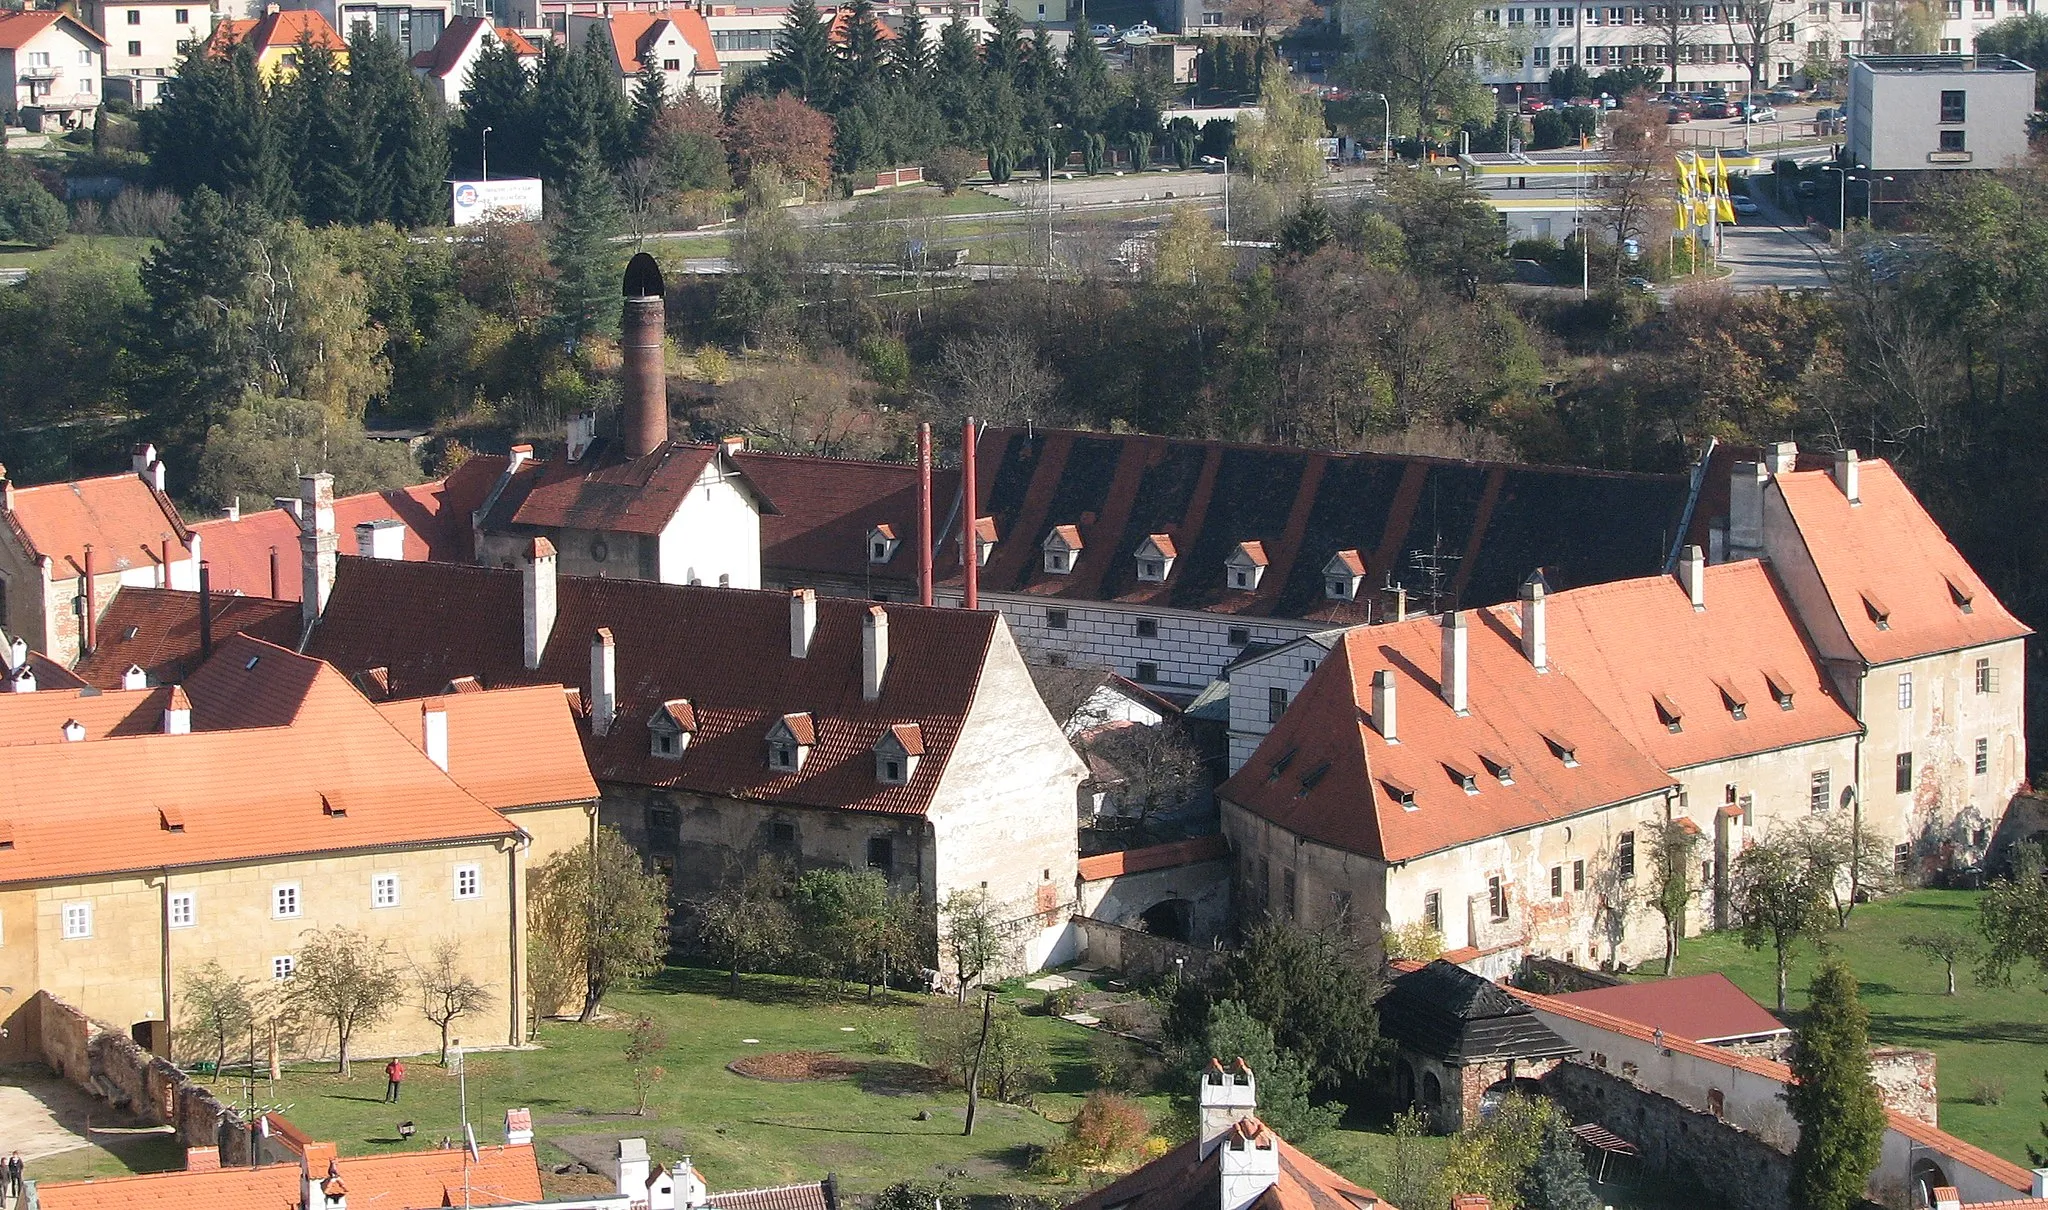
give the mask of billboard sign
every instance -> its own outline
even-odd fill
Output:
[[[486,181],[452,181],[452,222],[456,227],[486,221],[525,222],[539,221],[543,216],[543,183],[537,178],[503,178]]]

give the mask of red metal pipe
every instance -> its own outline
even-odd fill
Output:
[[[171,587],[170,539],[162,539],[161,548],[161,587],[167,588]]]
[[[82,607],[81,621],[82,651],[88,653],[95,649],[95,640],[94,575],[95,571],[93,549],[89,543],[83,547],[83,590],[81,595]]]
[[[962,538],[961,553],[964,575],[964,607],[971,610],[978,609],[978,561],[975,535],[978,507],[978,498],[976,478],[976,421],[969,415],[963,426]]]
[[[918,493],[919,515],[918,547],[919,551],[919,600],[921,605],[929,607],[934,604],[933,567],[932,460],[931,425],[926,422],[919,425],[918,436]]]

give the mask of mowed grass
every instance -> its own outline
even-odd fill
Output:
[[[2048,1145],[2042,1135],[2044,1067],[2048,1067],[2048,993],[2037,970],[2021,969],[2010,988],[1981,985],[1967,965],[1958,970],[1958,995],[1946,997],[1942,964],[1903,947],[1904,936],[1946,929],[1977,936],[1977,893],[1929,890],[1857,907],[1845,929],[1830,936],[1829,945],[1842,954],[1859,982],[1862,1000],[1871,1013],[1873,1042],[1933,1050],[1937,1056],[1940,1125],[1949,1132],[2015,1162],[2027,1163],[2027,1147]],[[1772,950],[1748,951],[1733,933],[1711,934],[1684,942],[1676,972],[1682,975],[1721,971],[1768,1008],[1775,1005],[1775,962]],[[1806,1008],[1805,987],[1821,961],[1818,949],[1803,945],[1790,968],[1788,1011],[1795,1016]],[[1998,1104],[1976,1104],[1977,1094],[1984,1090],[2003,1090]]]
[[[66,235],[55,247],[48,249],[35,249],[16,244],[0,243],[0,268],[39,268],[75,251],[90,251],[101,252],[118,261],[130,261],[139,263],[155,242],[152,238],[108,235]]]

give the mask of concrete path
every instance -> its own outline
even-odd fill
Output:
[[[29,1161],[88,1146],[86,1135],[88,1116],[96,1110],[103,1121],[113,1118],[111,1111],[70,1084],[53,1077],[26,1076],[9,1072],[0,1086],[0,1157],[17,1150]]]

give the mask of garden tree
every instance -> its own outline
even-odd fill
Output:
[[[771,97],[745,96],[731,109],[729,143],[743,183],[764,167],[772,167],[786,180],[802,181],[820,193],[829,184],[834,133],[833,119],[792,95],[780,94]]]
[[[1356,0],[1343,25],[1361,47],[1353,70],[1358,86],[1387,94],[1396,107],[1414,114],[1413,133],[1425,140],[1441,127],[1444,111],[1464,108],[1479,91],[1472,64],[1500,57],[1509,49],[1509,33],[1499,25],[1483,19],[1480,11],[1457,0]]]
[[[1121,783],[1112,793],[1117,825],[1140,830],[1154,814],[1183,805],[1206,784],[1206,772],[1201,756],[1178,726],[1169,721],[1149,726],[1131,725],[1099,729],[1083,741],[1086,754],[1115,772]]]
[[[2008,876],[1993,883],[1979,901],[1980,926],[1986,941],[1980,961],[1980,976],[1990,982],[2008,986],[2015,970],[2024,964],[2048,975],[2048,894],[2043,893],[2044,880],[2048,880],[2048,845],[2031,841],[2015,845],[2013,866]]]
[[[1721,42],[1720,34],[1707,24],[1695,23],[1694,12],[1677,5],[1651,7],[1646,15],[1648,23],[1635,31],[1638,44],[1655,48],[1652,55],[1665,65],[1661,68],[1653,67],[1649,70],[1672,80],[1675,90],[1678,67],[1692,55],[1694,47]]]
[[[892,422],[877,408],[853,358],[839,348],[829,348],[815,358],[782,360],[729,385],[714,412],[727,430],[746,434],[764,448],[837,457],[873,457],[893,447]]]
[[[1388,215],[1400,231],[1406,259],[1420,277],[1441,281],[1453,279],[1460,273],[1492,274],[1503,254],[1498,224],[1490,208],[1470,186],[1453,178],[1439,178],[1427,173],[1396,174],[1387,184]]]
[[[374,1025],[386,1017],[404,996],[404,980],[387,945],[351,928],[337,927],[322,931],[307,931],[296,958],[296,965],[284,991],[286,1004],[294,1014],[333,1029],[337,1044],[337,1072],[344,1077],[349,1075],[352,1042],[357,1030]]]
[[[942,146],[927,156],[924,165],[924,179],[938,185],[945,196],[955,196],[960,185],[972,177],[981,167],[980,157],[965,148],[954,146]]]
[[[39,182],[23,161],[18,157],[0,154],[0,242],[23,244],[37,248],[52,248],[66,231],[69,220],[63,203]]]
[[[660,1020],[650,1015],[636,1015],[629,1027],[622,1054],[629,1068],[636,1097],[635,1116],[645,1116],[651,1092],[666,1075],[665,1068],[655,1061],[669,1045],[668,1029]]]
[[[1622,276],[1627,240],[1642,242],[1662,237],[1671,229],[1674,191],[1672,157],[1663,113],[1639,96],[1631,98],[1612,114],[1608,123],[1609,165],[1595,204],[1597,229],[1614,248],[1610,274],[1616,280]]]
[[[296,490],[299,473],[324,470],[334,475],[338,495],[349,495],[409,486],[420,480],[419,468],[403,445],[369,439],[359,418],[337,414],[315,402],[251,392],[225,411],[208,431],[189,490],[191,498],[221,506],[239,496],[278,498]]]
[[[928,83],[933,64],[931,41],[934,35],[922,12],[923,5],[910,5],[904,11],[896,37],[886,47],[888,69],[900,87],[920,93]]]
[[[2000,54],[2027,64],[2048,62],[2048,16],[2034,11],[2008,17],[1977,31],[1975,39],[1976,54]],[[2037,77],[2035,109],[2048,109],[2048,87]]]
[[[1015,927],[991,900],[986,889],[962,889],[950,891],[939,907],[941,957],[950,959],[956,974],[956,997],[964,1005],[966,990],[1009,953]]]
[[[1242,1058],[1256,1078],[1259,1118],[1296,1146],[1309,1147],[1342,1119],[1346,1106],[1333,1102],[1313,1104],[1311,1077],[1300,1057],[1276,1047],[1272,1028],[1237,1000],[1219,1000],[1210,1005],[1201,1031],[1176,1047],[1177,1087],[1188,1090],[1200,1088],[1202,1073],[1213,1059],[1229,1063]],[[1194,1096],[1181,1094],[1175,1098],[1187,1118],[1198,1112]]]
[[[815,969],[842,978],[849,975],[866,983],[870,1000],[877,986],[886,986],[890,973],[914,968],[920,955],[915,904],[909,897],[892,893],[885,875],[873,870],[819,869],[799,875],[791,892],[791,908],[809,960]]]
[[[1384,931],[1382,935],[1382,947],[1387,958],[1408,960],[1427,963],[1442,955],[1444,948],[1442,934],[1421,920],[1401,927]]]
[[[566,958],[565,967],[580,968],[583,987],[582,1021],[593,1020],[604,995],[624,981],[657,971],[668,949],[669,905],[667,879],[646,869],[641,859],[615,828],[601,825],[592,844],[558,852],[532,869],[529,881],[530,934],[534,950],[549,949]]]
[[[1886,1122],[1884,1105],[1870,1071],[1868,1012],[1860,1003],[1856,980],[1841,959],[1829,958],[1810,983],[1808,1007],[1797,1032],[1790,1064],[1795,1080],[1784,1093],[1800,1136],[1793,1152],[1792,1202],[1812,1210],[1851,1210],[1862,1203],[1869,1175],[1879,1161]]]
[[[457,1020],[480,1013],[493,1003],[494,995],[465,970],[459,941],[450,936],[434,943],[427,960],[415,966],[413,977],[423,1016],[437,1027],[440,1040],[440,1065],[447,1067],[451,1028]]]
[[[1550,1100],[1510,1093],[1475,1129],[1470,1128],[1453,1138],[1443,1164],[1432,1181],[1432,1195],[1421,1204],[1442,1206],[1451,1204],[1455,1197],[1470,1194],[1486,1196],[1497,1206],[1529,1206],[1520,1198],[1520,1189],[1542,1154],[1544,1138],[1559,1111]]]
[[[1134,1101],[1099,1088],[1090,1092],[1061,1140],[1045,1150],[1038,1165],[1046,1171],[1071,1177],[1086,1171],[1126,1171],[1136,1163],[1150,1132],[1150,1123],[1142,1107]]]
[[[1115,85],[1111,78],[1107,61],[1093,38],[1077,34],[1070,42],[1062,65],[1064,78],[1063,104],[1059,119],[1075,132],[1100,132],[1115,97]],[[1086,31],[1085,11],[1077,31]]]
[[[790,93],[799,101],[823,106],[833,101],[837,86],[837,59],[830,36],[830,24],[812,0],[794,0],[779,35],[776,47],[756,77],[762,90],[768,93]]]
[[[1569,1120],[1562,1112],[1554,1111],[1544,1116],[1534,1156],[1523,1172],[1517,1189],[1520,1205],[1526,1210],[1600,1210],[1602,1203],[1593,1191],[1579,1141],[1572,1132]]]
[[[729,969],[729,990],[737,995],[742,968],[771,963],[790,950],[796,940],[795,922],[788,903],[792,879],[786,865],[772,856],[762,855],[750,866],[729,865],[717,889],[694,904],[700,938]]]
[[[193,465],[182,456],[195,451],[223,412],[259,380],[252,336],[250,294],[255,264],[252,235],[266,229],[262,217],[246,206],[232,205],[203,184],[188,197],[171,235],[145,255],[138,274],[148,303],[141,338],[148,355],[139,362],[138,385],[149,409],[149,430],[177,466]]]
[[[1549,96],[1562,98],[1592,98],[1596,96],[1592,74],[1582,66],[1575,63],[1566,66],[1553,69],[1548,79]]]
[[[1297,25],[1316,17],[1320,11],[1313,0],[1226,0],[1224,10],[1227,20],[1249,29],[1257,39],[1262,49],[1269,38],[1289,32]]]
[[[143,313],[145,299],[134,263],[88,247],[74,245],[31,272],[18,285],[0,292],[0,430],[22,432],[56,422],[75,422],[126,410],[133,344]],[[9,448],[5,460],[16,475],[32,482],[39,477],[28,461]],[[0,156],[0,178],[10,170],[10,157]]]
[[[1044,423],[1052,418],[1052,406],[1059,384],[1057,375],[1047,366],[1028,337],[1015,328],[1005,326],[949,338],[941,347],[934,370],[942,388],[932,418],[936,421],[955,422],[972,413],[989,426],[1017,425],[1031,419]]]
[[[1433,1131],[1426,1113],[1418,1109],[1394,1114],[1390,1156],[1380,1178],[1373,1184],[1391,1206],[1424,1206],[1429,1204],[1435,1179],[1442,1165],[1433,1144]]]
[[[1311,256],[1333,241],[1335,237],[1334,224],[1328,208],[1312,193],[1305,193],[1300,203],[1280,228],[1277,253],[1284,258],[1303,258]]]
[[[1944,22],[1944,7],[1931,0],[1880,0],[1868,9],[1867,44],[1873,52],[1902,55],[1935,53],[1939,48]]]
[[[549,240],[549,260],[554,269],[554,320],[557,333],[566,344],[577,344],[590,335],[608,335],[617,330],[620,303],[617,259],[610,242],[620,226],[620,207],[615,187],[592,147],[588,147],[567,169],[557,190],[554,205],[555,215]]]
[[[890,1186],[868,1202],[868,1210],[938,1210],[952,1199],[953,1187],[949,1179],[934,1182],[918,1181],[902,1181]]]
[[[994,1097],[997,1101],[1012,1102],[1042,1085],[1050,1073],[1042,1037],[1028,1026],[1015,1006],[997,1002],[989,1013],[986,1046],[982,1045],[983,1009],[978,1006],[937,1002],[919,1010],[917,1023],[919,1058],[950,1083],[965,1087],[980,1049],[979,1094]]]
[[[219,1078],[225,1066],[225,1056],[230,1040],[240,1037],[253,1027],[255,1014],[252,998],[253,980],[227,973],[216,961],[209,961],[180,979],[179,1002],[183,1017],[182,1030],[189,1038],[194,1054],[202,1045],[212,1052],[215,1078]]]
[[[1756,951],[1770,946],[1775,954],[1778,1014],[1786,1013],[1787,981],[1790,960],[1800,943],[1821,937],[1834,921],[1825,888],[1815,885],[1811,871],[1792,839],[1776,834],[1746,847],[1736,860],[1730,888],[1733,910],[1730,916],[1741,932],[1744,945]]]
[[[1301,1062],[1313,1092],[1324,1095],[1367,1073],[1377,1061],[1380,1047],[1374,1003],[1377,989],[1338,937],[1270,921],[1251,928],[1241,948],[1213,966],[1207,980],[1185,980],[1176,990],[1167,1012],[1166,1035],[1181,1045],[1205,1029],[1211,1005],[1224,1000],[1239,1001],[1254,1018],[1271,1026],[1277,1048]]]
[[[1908,934],[1899,940],[1902,946],[1931,960],[1942,963],[1945,971],[1945,996],[1957,995],[1956,969],[1958,962],[1976,957],[1982,950],[1979,939],[1971,935],[1948,929],[1938,929],[1927,932]]]
[[[1664,976],[1671,976],[1687,921],[1687,916],[1697,891],[1692,882],[1692,871],[1703,836],[1689,820],[1681,818],[1660,822],[1649,830],[1649,877],[1643,893],[1664,922]]]
[[[493,152],[501,176],[534,175],[538,170],[535,155],[537,139],[533,74],[508,46],[494,38],[488,39],[473,64],[460,96],[461,110],[451,135],[453,161],[460,175],[485,171],[485,150]],[[492,132],[487,141],[483,133],[487,127]]]
[[[648,133],[643,152],[652,170],[654,187],[670,194],[728,191],[732,184],[723,142],[724,121],[715,104],[690,91],[665,106]]]
[[[1868,894],[1882,895],[1896,888],[1899,882],[1889,842],[1861,820],[1857,812],[1845,809],[1818,813],[1803,819],[1789,835],[1810,868],[1812,882],[1829,894],[1836,927],[1845,926],[1858,901]]]

